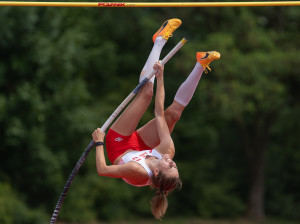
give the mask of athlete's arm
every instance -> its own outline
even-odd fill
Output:
[[[164,69],[162,65],[159,62],[154,65],[154,69],[156,72],[155,74],[157,78],[157,85],[155,101],[155,111],[156,123],[159,136],[160,140],[160,144],[155,148],[162,154],[168,154],[172,157],[174,156],[175,152],[174,144],[172,139],[170,135],[169,129],[166,122],[164,114],[165,89],[164,88],[164,76],[163,78]]]
[[[160,62],[156,62],[158,63],[155,63],[153,68],[155,71],[155,75],[157,79],[157,86],[155,100],[155,117],[164,117],[164,104],[165,98],[164,79],[164,70],[163,65],[160,64]]]
[[[99,175],[105,171],[107,167],[106,161],[104,153],[104,149],[103,145],[98,145],[100,146],[96,146],[96,163],[97,171]],[[99,141],[103,142],[105,134],[100,128],[97,128],[93,133],[92,135],[94,142],[99,142]]]
[[[138,164],[132,163],[128,163],[121,165],[107,165],[104,153],[104,149],[103,145],[98,145],[100,146],[96,146],[96,163],[97,171],[99,176],[105,176],[119,178],[134,179],[138,178],[139,179],[143,179],[145,175],[144,174],[144,173],[139,172],[140,167],[141,168]],[[105,134],[102,132],[100,128],[98,128],[92,134],[94,142],[99,142],[99,141],[103,142]]]
[[[144,171],[144,168],[137,163],[134,162],[130,162],[125,164],[119,165],[113,165],[107,166],[103,169],[102,170],[98,170],[98,175],[100,176],[104,176],[118,178],[125,178],[125,179],[137,181],[138,180],[142,182],[146,182],[148,178],[148,176],[147,172]]]

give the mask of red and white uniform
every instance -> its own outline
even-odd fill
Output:
[[[128,150],[143,151],[152,149],[152,148],[146,145],[136,131],[131,135],[129,136],[123,136],[116,132],[111,129],[110,128],[106,136],[106,149],[108,157],[112,164],[113,164],[116,158],[123,154]]]
[[[123,178],[124,181],[134,186],[140,187],[150,185],[152,182],[152,178],[153,174],[149,167],[147,165],[145,161],[146,157],[151,156],[161,159],[162,157],[160,153],[156,150],[154,149],[150,149],[152,150],[134,151],[132,151],[123,156],[119,163],[119,165],[127,163],[133,161],[138,163],[145,169],[148,174],[149,177],[147,182],[145,184],[139,185],[135,185],[129,182],[127,179]]]

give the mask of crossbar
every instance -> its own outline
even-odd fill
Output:
[[[262,6],[300,6],[300,1],[272,1],[250,2],[35,2],[13,1],[0,1],[0,6],[32,6],[55,7],[239,7]]]

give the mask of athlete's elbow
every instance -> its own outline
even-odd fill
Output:
[[[97,170],[98,175],[101,176],[106,176],[107,172],[106,173],[106,168],[104,167],[98,167]]]
[[[97,169],[97,172],[99,176],[103,176],[102,170],[101,169]]]

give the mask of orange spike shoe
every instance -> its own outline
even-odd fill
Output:
[[[158,36],[162,36],[164,39],[168,40],[168,38],[173,36],[172,32],[173,33],[182,23],[181,20],[177,19],[172,19],[165,21],[158,31],[153,35],[153,42],[154,44],[155,40]]]
[[[204,69],[205,73],[208,73],[208,70],[211,71],[211,67],[210,69],[209,65],[213,60],[217,60],[220,59],[220,53],[216,51],[210,51],[206,52],[197,52],[196,55],[197,61],[201,64]]]

